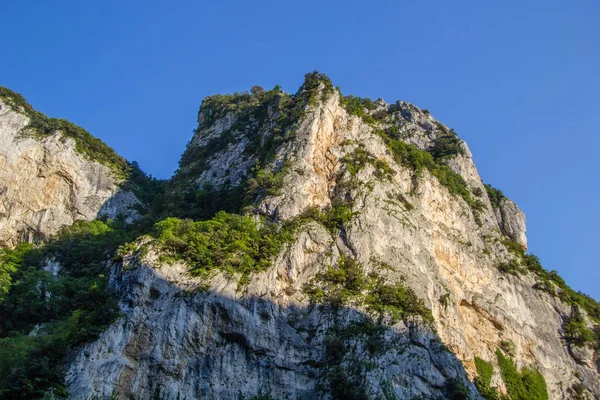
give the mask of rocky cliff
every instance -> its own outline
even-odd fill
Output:
[[[122,314],[93,341],[70,352],[66,369],[66,386],[73,399],[103,398],[220,399],[256,398],[291,399],[331,399],[496,398],[529,399],[598,398],[600,394],[600,306],[590,298],[571,290],[556,274],[545,271],[535,256],[526,253],[525,215],[497,189],[482,183],[466,143],[426,111],[402,101],[392,104],[342,95],[325,76],[313,73],[295,95],[254,87],[251,93],[208,97],[200,109],[197,129],[180,162],[180,168],[149,214],[154,221],[170,215],[206,219],[198,222],[168,218],[120,251],[106,266]]]
[[[96,144],[101,142],[77,127],[63,120],[49,119],[34,110],[17,94],[3,88],[0,95],[0,246],[11,246],[21,241],[34,241],[48,238],[63,226],[67,226],[78,220],[91,220],[104,215],[113,218],[122,213],[130,220],[134,220],[137,213],[134,208],[140,202],[130,190],[122,190],[120,185],[124,182],[123,169],[126,162],[104,144],[98,146],[121,164],[107,162],[103,159],[91,158],[80,150],[80,143],[88,138]],[[70,136],[65,133],[69,129],[77,129],[79,136]],[[47,124],[40,130],[40,120]]]

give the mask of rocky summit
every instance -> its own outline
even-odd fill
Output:
[[[499,190],[482,182],[467,146],[454,131],[410,103],[344,96],[325,75],[313,72],[294,95],[255,86],[248,92],[206,97],[199,110],[198,125],[170,181],[153,179],[80,127],[36,112],[21,96],[2,87],[0,93],[0,398],[145,399],[596,399],[600,398],[600,303],[570,288],[556,272],[545,270],[536,256],[527,252],[525,214]]]

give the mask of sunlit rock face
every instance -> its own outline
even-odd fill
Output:
[[[299,110],[289,95],[278,93],[258,105],[246,100],[257,111],[253,115],[237,103],[218,114],[206,104],[199,113],[199,127],[188,146],[171,190],[183,191],[206,187],[227,190],[247,184],[241,192],[249,199],[242,212],[281,223],[299,221],[293,241],[285,245],[268,269],[250,275],[246,281],[221,271],[205,277],[193,277],[184,263],[163,260],[160,248],[151,244],[148,252],[126,254],[123,262],[111,262],[111,284],[119,293],[122,316],[95,341],[74,352],[67,366],[66,382],[72,398],[240,399],[262,394],[274,399],[317,399],[333,397],[333,390],[342,398],[449,398],[457,387],[470,393],[471,398],[481,398],[472,382],[476,375],[475,356],[493,364],[492,385],[505,392],[495,352],[501,348],[509,352],[519,368],[534,367],[546,378],[550,399],[571,398],[574,385],[581,383],[589,395],[600,396],[599,354],[591,347],[572,347],[563,340],[563,325],[572,307],[546,292],[533,288],[539,281],[534,273],[508,274],[497,267],[512,261],[521,263],[518,249],[527,247],[525,216],[513,202],[505,198],[493,207],[465,143],[427,112],[405,102],[390,104],[378,99],[358,114],[349,112],[348,101],[324,82]],[[373,312],[363,303],[350,301],[335,309],[313,305],[304,289],[342,259],[353,259],[369,273],[378,273],[386,284],[402,282],[432,311],[432,324],[419,317],[376,320],[385,327],[375,336],[356,329],[356,321],[373,320]],[[389,137],[433,154],[462,179],[456,184],[448,183],[449,172],[427,167],[418,169],[398,156]],[[342,204],[352,215],[334,229],[306,216],[316,209],[324,211]],[[332,366],[332,340],[342,340],[343,352],[338,369]],[[13,112],[2,132],[17,131],[27,122]],[[360,389],[357,397],[339,395],[344,385]],[[256,161],[269,145],[272,150],[267,162]],[[104,201],[115,193],[104,180]],[[255,191],[254,183],[269,183],[269,190]]]
[[[6,100],[0,99],[0,246],[11,246],[21,241],[34,241],[47,238],[58,231],[60,227],[71,224],[78,220],[92,220],[103,215],[113,218],[120,214],[125,214],[130,221],[135,219],[137,212],[132,209],[139,202],[133,193],[119,189],[122,182],[108,166],[90,160],[78,152],[73,139],[65,137],[58,131],[41,139],[22,134],[30,121],[25,114],[12,109]]]

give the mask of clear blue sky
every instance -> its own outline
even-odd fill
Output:
[[[600,111],[600,4],[599,0],[457,1],[436,0],[324,1],[106,1],[98,2],[41,0],[36,2],[4,1],[1,10],[0,84],[23,94],[34,107],[51,116],[67,118],[100,137],[128,159],[137,160],[146,171],[158,177],[170,177],[193,131],[198,107],[206,95],[244,90],[256,84],[269,88],[280,83],[287,92],[295,92],[305,73],[316,69],[329,75],[345,94],[414,102],[454,129],[469,144],[482,177],[516,201],[527,214],[530,250],[540,257],[545,268],[558,270],[571,286],[600,299],[600,270],[596,250],[600,244],[599,179]]]

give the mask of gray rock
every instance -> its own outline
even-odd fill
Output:
[[[20,132],[29,122],[28,116],[12,111],[10,107],[0,102],[0,246],[11,246],[20,241],[31,241],[46,238],[57,232],[60,227],[71,224],[78,220],[92,220],[101,215],[115,216],[122,213],[130,220],[135,219],[138,213],[131,208],[140,203],[132,192],[120,190],[121,179],[117,178],[109,167],[86,158],[76,151],[73,139],[63,137],[60,132],[38,139],[23,137]]]
[[[500,228],[503,234],[510,238],[513,241],[519,243],[526,251],[527,247],[526,226],[526,221],[525,214],[518,208],[516,204],[507,198],[502,198],[500,202],[498,210],[496,210],[496,214]]]
[[[158,254],[151,252],[142,260],[127,260],[123,269],[115,265],[112,280],[122,295],[123,318],[111,326],[100,338],[80,351],[70,364],[66,381],[75,400],[90,396],[148,398],[159,388],[162,398],[234,399],[240,393],[255,394],[268,388],[274,398],[308,399],[325,397],[315,391],[323,377],[313,362],[323,357],[323,342],[334,319],[310,307],[302,292],[303,285],[342,254],[351,256],[373,269],[374,260],[391,265],[388,281],[404,280],[431,309],[435,320],[435,332],[419,323],[389,326],[385,336],[399,346],[370,360],[372,367],[364,382],[370,396],[382,395],[388,389],[399,398],[445,398],[444,385],[454,378],[475,390],[466,379],[476,376],[474,357],[480,357],[495,364],[493,384],[504,390],[494,354],[504,340],[514,343],[514,359],[519,367],[534,366],[545,376],[551,399],[568,398],[568,389],[581,379],[593,395],[600,396],[597,352],[573,355],[562,338],[562,324],[571,307],[545,292],[534,290],[535,276],[526,273],[518,277],[498,272],[497,265],[514,257],[503,245],[506,237],[526,247],[525,215],[507,198],[496,212],[484,194],[480,199],[485,205],[478,222],[466,201],[454,195],[426,170],[418,177],[397,163],[381,138],[358,117],[349,115],[340,104],[337,92],[307,109],[292,140],[278,149],[274,166],[286,160],[291,164],[281,194],[264,198],[257,207],[260,212],[280,220],[292,219],[311,207],[327,207],[349,187],[356,217],[335,237],[316,223],[310,223],[282,253],[271,268],[251,277],[249,284],[238,287],[236,279],[221,274],[203,282],[188,275],[184,264],[159,265]],[[413,105],[399,101],[392,119],[406,135],[404,139],[426,150],[446,128]],[[245,144],[241,139],[209,158],[207,167],[196,180],[218,186],[226,183],[222,170],[233,171],[234,180],[249,173],[241,155]],[[389,180],[378,177],[372,164],[362,168],[351,187],[343,159],[360,144],[372,156],[389,164],[394,172]],[[465,143],[462,154],[449,161],[449,166],[463,177],[472,191],[485,189]],[[226,133],[236,116],[231,113],[191,139],[190,146],[205,146],[209,139]],[[340,314],[348,322],[365,311],[358,304]],[[364,348],[357,341],[353,356],[365,359]],[[375,102],[378,109],[390,108],[384,101]],[[208,284],[208,292],[195,291]]]

